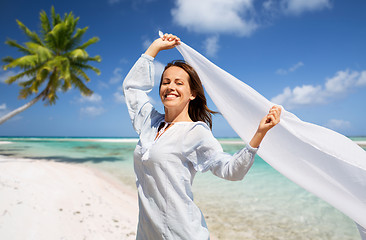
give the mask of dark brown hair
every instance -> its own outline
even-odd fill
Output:
[[[195,99],[190,101],[189,106],[188,112],[190,117],[194,122],[199,121],[203,121],[212,129],[212,114],[216,114],[217,112],[210,110],[207,106],[207,101],[204,92],[203,86],[199,77],[195,70],[189,65],[185,61],[179,60],[174,60],[166,65],[162,75],[160,83],[159,88],[160,89],[162,83],[163,77],[164,72],[170,67],[175,66],[183,69],[189,76],[189,85],[192,92],[195,96]]]

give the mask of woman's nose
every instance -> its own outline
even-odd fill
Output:
[[[174,83],[170,83],[168,86],[168,89],[175,89],[175,84]]]

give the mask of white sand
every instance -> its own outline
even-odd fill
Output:
[[[8,158],[0,155],[0,239],[25,240],[48,240],[52,239],[63,240],[94,240],[135,239],[138,211],[136,191],[127,187],[107,176],[82,166],[43,160],[36,161],[32,160]]]
[[[361,147],[366,147],[366,141],[355,141],[355,143],[359,145]]]

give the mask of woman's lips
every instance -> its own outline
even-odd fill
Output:
[[[170,100],[174,99],[178,97],[178,95],[174,94],[173,94],[169,93],[171,94],[166,94],[165,97],[165,99]]]

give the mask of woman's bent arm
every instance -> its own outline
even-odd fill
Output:
[[[153,57],[143,54],[134,65],[126,77],[123,83],[123,89],[125,100],[132,123],[135,130],[139,135],[143,123],[148,115],[152,110],[153,108],[149,101],[148,92],[150,92],[153,87],[154,83],[154,70]]]

